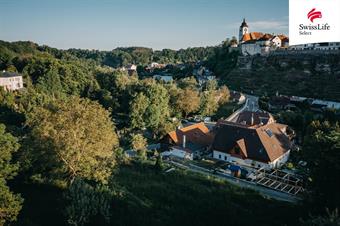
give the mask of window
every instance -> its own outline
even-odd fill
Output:
[[[265,131],[269,137],[272,137],[273,136],[273,132],[269,129],[266,129]]]
[[[224,160],[227,161],[227,156],[224,156]]]
[[[219,157],[220,160],[222,158],[220,154]]]
[[[241,149],[240,151],[240,147],[236,146],[234,150],[235,150],[235,154],[240,155]]]

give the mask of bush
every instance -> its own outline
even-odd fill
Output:
[[[111,211],[111,203],[112,199],[109,191],[107,187],[100,185],[96,186],[92,186],[80,179],[76,179],[71,185],[65,195],[66,200],[70,203],[65,210],[65,214],[70,225],[79,226],[87,224],[91,221],[93,217],[104,219],[104,222],[108,223],[110,221]]]

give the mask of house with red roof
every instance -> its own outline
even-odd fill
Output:
[[[264,124],[260,124],[256,126],[225,121],[219,121],[215,129],[215,134],[212,146],[213,154],[213,158],[235,164],[240,165],[258,168],[267,168],[265,169],[277,168],[286,163],[289,157],[292,145],[289,135],[287,133],[287,125],[280,124],[275,122]]]
[[[213,135],[205,125],[202,121],[201,123],[197,123],[183,128],[178,129],[169,133],[164,137],[162,142],[168,146],[168,151],[162,153],[163,156],[173,156],[185,159],[193,160],[195,156],[200,156],[201,153],[205,151],[209,148],[213,141]]]

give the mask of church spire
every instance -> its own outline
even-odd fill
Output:
[[[241,27],[248,27],[247,23],[246,22],[245,18],[243,18],[243,23],[242,21]]]
[[[240,27],[239,32],[239,43],[242,43],[243,41],[243,37],[244,35],[249,33],[249,28],[246,22],[245,18],[243,18],[243,21]]]

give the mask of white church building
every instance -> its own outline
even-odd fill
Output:
[[[248,25],[245,20],[244,18],[243,21],[239,29],[239,47],[243,55],[257,55],[255,54],[265,55],[269,53],[271,51],[275,50],[279,48],[287,48],[289,43],[289,40],[287,36],[281,34],[277,35],[259,32],[250,32],[249,26]]]

